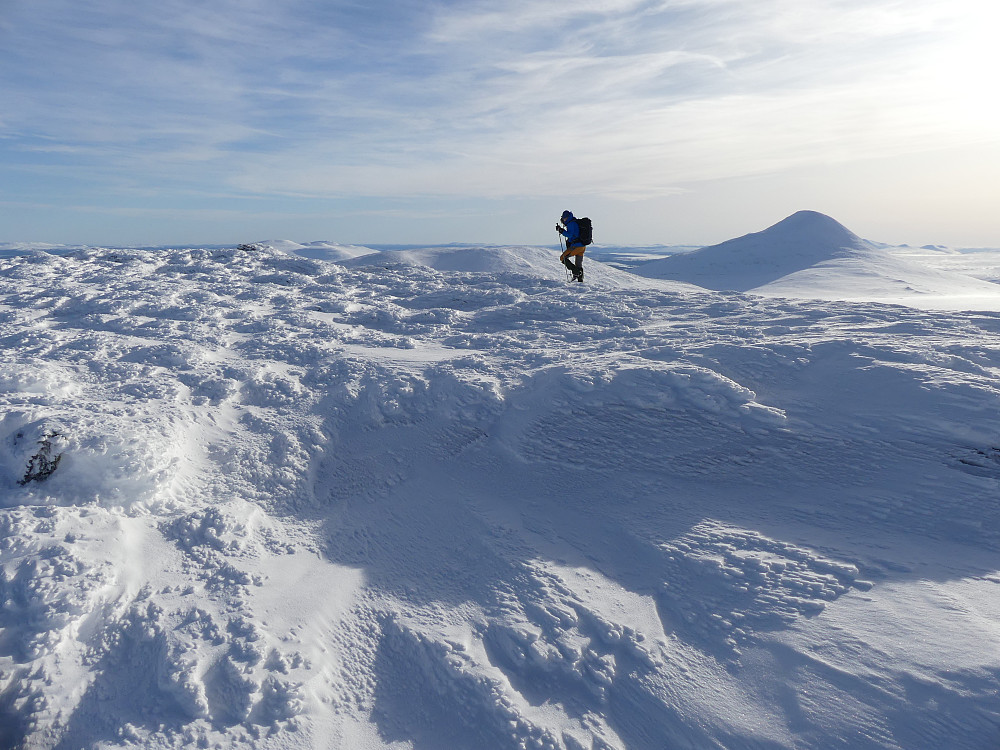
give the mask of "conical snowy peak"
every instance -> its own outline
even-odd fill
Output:
[[[839,249],[861,245],[868,248],[867,243],[836,220],[824,214],[814,211],[805,210],[797,212],[759,233],[748,235],[742,239],[754,237],[791,243],[806,243]]]
[[[830,217],[814,211],[800,211],[766,229],[687,254],[668,258],[650,264],[642,271],[646,275],[689,282],[711,289],[747,291],[767,284],[796,272],[859,250],[871,250],[873,246]]]

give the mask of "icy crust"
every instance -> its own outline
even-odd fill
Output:
[[[0,747],[507,748],[738,748],[920,748],[922,736],[960,748],[989,747],[1000,736],[997,586],[999,462],[995,418],[1000,399],[1000,325],[992,314],[953,315],[874,305],[792,302],[597,279],[582,290],[513,264],[538,253],[504,250],[500,272],[432,268],[435,259],[342,266],[250,245],[237,250],[77,251],[58,257],[39,253],[0,260],[0,731]]]

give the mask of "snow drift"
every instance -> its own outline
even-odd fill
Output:
[[[329,263],[265,248],[37,253],[0,260],[0,467],[0,747],[9,748],[620,748],[985,748],[1000,741],[999,454],[995,415],[1000,404],[1000,321],[994,313],[954,314],[872,304],[777,299],[718,293],[640,279],[632,286],[571,285],[521,264],[534,250],[495,254],[485,270],[441,270],[483,259],[459,250],[420,262]],[[53,472],[27,479],[32,457],[44,452]]]

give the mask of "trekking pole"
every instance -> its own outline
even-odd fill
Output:
[[[560,247],[561,251],[560,258],[560,262],[563,263],[567,282],[571,281],[571,272],[568,267],[561,260],[562,256],[562,252],[565,252],[565,248],[563,238],[561,233],[559,233],[557,228],[557,233],[559,236]]]

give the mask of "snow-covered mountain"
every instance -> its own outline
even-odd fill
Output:
[[[745,291],[754,290],[800,271],[841,258],[869,252],[878,246],[859,237],[831,217],[812,211],[800,211],[764,230],[695,251],[658,260],[643,267],[642,275],[683,280],[709,289]]]
[[[0,748],[362,748],[366,750],[760,748],[991,748],[1000,745],[1000,434],[1000,316],[990,311],[955,313],[873,303],[776,298],[726,293],[640,277],[590,261],[587,284],[567,284],[551,250],[458,248],[373,254],[337,263],[305,258],[291,245],[280,248],[36,251],[0,261]],[[832,227],[810,268],[833,258],[847,235]],[[761,247],[760,260],[789,275],[796,270]],[[983,254],[962,260],[963,274],[990,260]]]
[[[1000,286],[935,262],[948,251],[927,248],[922,253],[906,247],[894,247],[862,239],[832,218],[813,211],[800,211],[762,231],[688,253],[671,256],[639,266],[635,272],[649,277],[680,280],[713,290],[734,290],[769,296],[796,297],[835,300],[877,301],[931,308],[1000,310]]]

